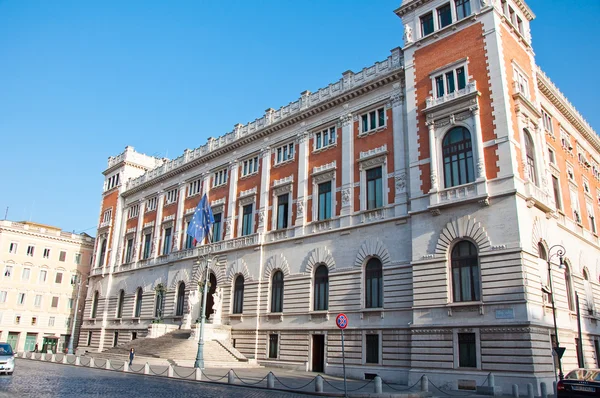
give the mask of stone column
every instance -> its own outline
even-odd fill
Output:
[[[430,155],[430,166],[431,170],[430,172],[431,184],[431,188],[430,192],[438,192],[438,177],[437,154],[437,147],[435,135],[435,124],[433,120],[429,120],[426,122],[428,129],[429,133]]]
[[[154,260],[160,255],[159,250],[159,245],[162,234],[161,228],[162,222],[162,218],[164,202],[165,196],[163,191],[159,191],[158,196],[158,200],[156,212],[156,219],[154,229],[153,237],[152,252],[151,256]]]
[[[138,221],[136,229],[132,262],[137,262],[141,256],[143,248],[143,224],[145,209],[145,198],[141,198],[139,201],[139,206]]]
[[[178,194],[178,199],[176,216],[175,225],[173,236],[174,241],[173,244],[173,251],[178,251],[182,249],[182,244],[185,240],[183,223],[183,217],[184,207],[186,195],[186,183],[182,181],[179,185]]]
[[[306,216],[307,208],[306,204],[308,191],[308,155],[310,150],[309,147],[309,136],[308,132],[303,132],[298,135],[298,171],[297,192],[295,229],[295,236],[303,235],[306,222]]]
[[[395,83],[393,93],[391,99],[393,123],[394,155],[394,175],[395,197],[394,201],[395,205],[395,216],[406,215],[408,210],[407,205],[407,179],[408,175],[407,171],[406,148],[405,142],[406,138],[404,131],[404,113],[403,111],[404,97],[400,83]]]
[[[262,150],[260,155],[261,159],[261,190],[258,194],[260,199],[259,202],[260,207],[258,213],[258,220],[257,233],[259,233],[259,238],[262,243],[264,236],[268,230],[267,224],[268,216],[268,211],[270,184],[271,156],[271,151],[269,147],[267,147]]]
[[[341,177],[341,203],[342,205],[340,214],[341,218],[340,223],[342,227],[351,226],[351,216],[354,211],[354,151],[353,116],[350,112],[341,117],[342,129],[342,154]]]
[[[228,204],[227,217],[225,223],[225,235],[224,239],[231,239],[235,237],[234,226],[236,217],[237,195],[237,191],[238,169],[239,169],[237,160],[233,160],[229,165],[229,177],[229,193]]]
[[[481,124],[479,116],[480,112],[479,107],[476,105],[470,108],[473,116],[474,136],[472,138],[472,142],[475,146],[475,151],[477,154],[477,162],[475,166],[476,170],[476,180],[486,180],[485,163],[483,145],[483,141]]]
[[[109,272],[112,272],[113,267],[122,263],[123,261],[123,248],[124,242],[123,242],[125,233],[127,217],[123,198],[119,198],[117,202],[112,240],[112,246],[113,250],[111,250],[110,257],[108,264],[109,268]]]

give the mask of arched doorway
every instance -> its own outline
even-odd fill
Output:
[[[214,307],[213,309],[214,303],[213,294],[215,293],[217,286],[217,281],[216,277],[214,273],[210,272],[209,275],[209,287],[207,296],[206,319],[208,320],[214,312]]]

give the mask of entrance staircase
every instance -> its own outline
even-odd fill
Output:
[[[159,358],[180,366],[193,366],[197,351],[198,343],[191,335],[191,330],[182,329],[171,332],[157,338],[140,338],[103,351],[99,353],[87,354],[96,358],[125,361],[128,357],[130,348],[134,348],[137,361],[144,358]],[[257,365],[249,363],[248,359],[238,351],[226,340],[207,340],[204,344],[204,356],[205,368],[240,368],[257,367]]]

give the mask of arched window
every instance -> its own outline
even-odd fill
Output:
[[[243,313],[243,309],[244,287],[244,278],[242,275],[238,275],[235,280],[234,286],[234,290],[233,313],[235,314],[239,314]]]
[[[571,274],[570,269],[570,264],[565,262],[565,268],[564,272],[565,284],[567,299],[568,308],[570,311],[574,311],[575,309],[573,297],[572,286]]]
[[[156,292],[156,294],[155,299],[156,297],[155,306],[155,312],[154,316],[157,318],[162,318],[163,312],[164,294],[164,290],[159,286]]]
[[[139,318],[141,314],[142,304],[142,298],[143,293],[142,288],[138,288],[136,294],[136,299],[135,308],[134,317]]]
[[[276,271],[273,275],[272,279],[271,294],[271,312],[276,313],[283,311],[283,291],[284,287],[283,274],[281,271]]]
[[[538,244],[538,253],[539,261],[538,265],[542,271],[543,270],[546,275],[546,287],[549,293],[544,293],[546,298],[546,303],[551,303],[552,299],[552,294],[549,289],[550,285],[550,275],[548,271],[546,271],[547,267],[547,255],[546,250],[543,244],[540,241]]]
[[[121,290],[119,294],[117,310],[117,318],[122,318],[122,312],[124,300],[124,296],[125,296],[124,290]]]
[[[537,175],[535,165],[535,154],[533,142],[531,137],[528,131],[525,128],[523,132],[524,133],[526,156],[526,172],[529,177],[530,181],[537,185]]]
[[[471,136],[470,132],[464,127],[457,126],[451,129],[444,137],[442,144],[442,150],[444,166],[444,177],[445,187],[448,188],[472,182],[475,180],[473,156]]]
[[[99,294],[97,290],[94,294],[92,306],[91,318],[95,318],[97,313],[97,308],[98,304]]]
[[[329,288],[328,269],[326,265],[322,264],[316,268],[314,280],[314,311],[324,310],[328,310],[328,292]]]
[[[382,273],[382,266],[381,261],[377,258],[371,258],[367,263],[365,270],[365,308],[383,308],[383,296]]]
[[[464,240],[457,243],[452,250],[451,257],[451,263],[453,290],[453,302],[477,301],[480,300],[480,277],[477,250],[474,244],[468,241]]]
[[[185,283],[181,282],[178,287],[177,294],[177,299],[176,316],[183,316],[184,311],[185,295]]]

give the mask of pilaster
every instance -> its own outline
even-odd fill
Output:
[[[406,135],[404,131],[404,96],[400,82],[393,85],[394,90],[391,99],[393,123],[394,157],[394,161],[395,211],[395,216],[406,215],[408,211],[407,178],[408,178],[406,152]]]
[[[257,233],[259,233],[261,243],[264,238],[264,234],[267,232],[267,219],[269,199],[270,181],[271,157],[271,151],[269,147],[267,147],[262,150],[260,155],[261,159],[261,192],[259,193],[260,197],[260,208],[258,212],[258,220]]]
[[[234,238],[234,224],[236,217],[237,194],[238,164],[237,160],[233,160],[229,165],[228,175],[229,181],[229,195],[227,216],[225,224],[225,234],[224,239],[230,239]]]
[[[173,251],[181,250],[182,246],[182,242],[184,242],[185,238],[182,233],[183,233],[183,219],[184,207],[186,195],[186,182],[180,182],[178,188],[178,199],[176,216],[175,229],[173,236],[174,241],[173,244]]]
[[[161,190],[158,194],[158,200],[156,212],[156,218],[154,231],[153,236],[152,252],[151,256],[154,260],[159,254],[159,245],[162,233],[161,234],[162,218],[165,196],[164,192]]]
[[[476,175],[476,179],[479,181],[484,181],[486,178],[485,163],[483,145],[483,141],[481,124],[479,115],[480,115],[479,107],[476,105],[470,108],[473,116],[474,136],[471,142],[476,146],[475,150],[477,154]]]
[[[132,258],[132,262],[137,262],[141,256],[142,244],[143,223],[144,219],[145,207],[145,198],[141,198],[139,201],[139,206],[138,221],[135,236],[133,257]]]
[[[429,137],[429,142],[430,146],[429,150],[430,154],[430,169],[431,188],[430,192],[438,192],[438,171],[436,151],[437,146],[436,142],[435,131],[435,124],[434,120],[427,120],[426,124],[428,129]]]
[[[298,134],[298,178],[297,187],[296,216],[295,225],[296,227],[295,236],[303,235],[304,229],[306,222],[306,205],[308,189],[308,171],[309,135],[307,131],[302,133]]]
[[[342,204],[340,214],[340,225],[343,227],[351,225],[351,216],[353,212],[354,196],[354,157],[353,116],[350,112],[340,117],[342,125],[342,154],[341,177],[341,200]]]

